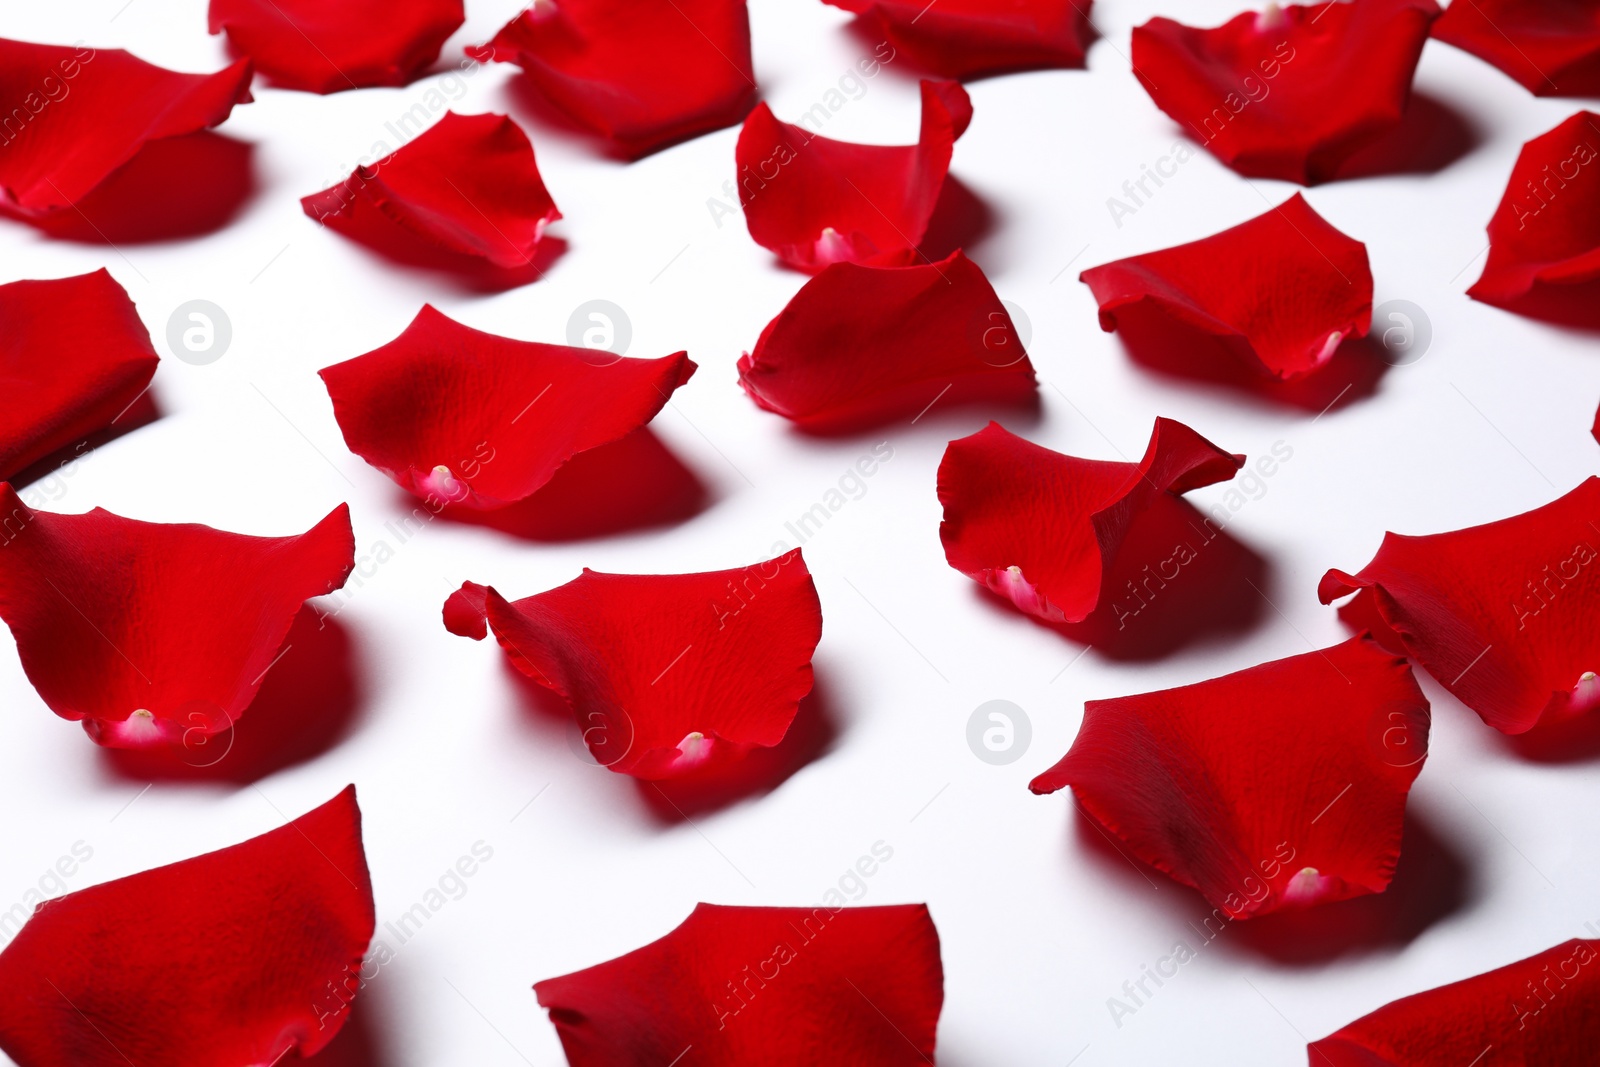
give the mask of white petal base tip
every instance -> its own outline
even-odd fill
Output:
[[[1322,875],[1316,868],[1306,867],[1297,872],[1285,885],[1280,895],[1285,907],[1295,908],[1312,906],[1339,894],[1343,888],[1343,881],[1336,877]]]
[[[466,497],[470,491],[466,484],[456,477],[448,466],[442,464],[436,466],[425,476],[419,480],[419,485],[427,494],[449,502],[457,502]]]
[[[1013,565],[1001,570],[987,572],[984,583],[994,592],[1007,598],[1021,611],[1045,619],[1060,619],[1061,615],[1053,609],[1048,601],[1024,575],[1020,567]]]

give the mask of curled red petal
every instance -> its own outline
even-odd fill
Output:
[[[943,975],[938,934],[925,904],[845,908],[842,894],[832,890],[817,908],[733,907],[699,904],[686,920],[666,936],[616,959],[534,985],[539,1004],[548,1010],[571,1067],[628,1067],[643,1063],[669,1063],[691,1046],[697,1063],[712,1067],[811,1067],[823,1063],[845,1067],[923,1067],[934,1062],[936,1028],[943,1001]],[[879,841],[871,865],[892,856],[892,850]]]
[[[1385,891],[1393,875],[1400,850],[1405,799],[1426,755],[1430,709],[1404,658],[1387,653],[1363,635],[1341,644],[1180,688],[1087,703],[1078,735],[1066,756],[1029,785],[1039,795],[1070,786],[1079,803],[1144,861],[1197,890],[1228,920]]]
[[[517,64],[540,93],[571,119],[607,138],[625,156],[636,158],[676,142],[737,123],[747,114],[757,89],[752,68],[749,21],[745,0],[560,0],[556,3],[535,3],[496,33],[491,42],[468,51],[475,57]]]
[[[42,219],[77,202],[153,141],[194,133],[222,123],[236,104],[250,102],[251,64],[244,59],[212,75],[183,74],[144,62],[123,51],[33,44],[0,39],[0,210],[24,217]]]
[[[36,461],[113,423],[147,388],[159,362],[150,338],[125,290],[103,269],[93,273],[54,280],[22,281],[0,286],[0,379],[6,382],[10,400],[0,407],[0,480],[8,479]]]
[[[814,272],[842,260],[879,266],[911,263],[924,236],[947,173],[955,142],[965,131],[973,115],[970,99],[958,82],[922,81],[922,120],[918,144],[906,146],[863,145],[829,139],[803,123],[820,127],[825,121],[811,111],[796,126],[780,122],[764,103],[756,106],[742,128],[736,148],[737,182],[749,232],[755,241],[795,268]]]
[[[1178,421],[1157,418],[1145,456],[1137,463],[1101,461],[1063,455],[1011,434],[997,423],[948,445],[938,472],[938,495],[945,512],[939,532],[949,564],[1024,611],[1050,621],[1082,622],[1102,603],[1104,579],[1132,525],[1160,492],[1179,493],[1234,477],[1245,457],[1226,453]]]
[[[753,748],[778,745],[813,684],[811,658],[821,636],[821,605],[799,549],[765,562],[724,571],[670,575],[617,575],[589,571],[560,587],[511,603],[490,588],[467,583],[445,604],[445,625],[457,635],[481,639],[489,627],[517,668],[568,701],[594,758],[612,770],[648,780],[689,774]]]
[[[1476,527],[1429,536],[1386,535],[1376,556],[1356,575],[1330,569],[1319,584],[1319,596],[1324,604],[1355,591],[1357,598],[1347,610],[1376,611],[1413,656],[1443,686],[1497,730],[1519,735],[1544,722],[1568,718],[1600,707],[1600,632],[1593,624],[1600,607],[1600,534],[1593,517],[1600,514],[1600,479],[1591,477],[1563,497],[1529,512]]]
[[[1311,184],[1335,178],[1344,161],[1400,124],[1408,102],[1415,69],[1431,25],[1441,11],[1434,0],[1335,0],[1309,6],[1293,5],[1240,14],[1218,28],[1198,29],[1159,16],[1133,30],[1131,66],[1156,105],[1215,156],[1243,175]]]
[[[1600,1043],[1600,1014],[1594,1009],[1600,998],[1600,941],[1574,939],[1495,970],[1394,1001],[1307,1046],[1311,1067],[1431,1067],[1442,1064],[1498,1061],[1505,1064],[1578,1064],[1591,1061]]]
[[[835,262],[809,281],[765,328],[753,350],[738,361],[740,384],[757,404],[805,426],[855,425],[919,413],[936,400],[942,404],[979,400],[1022,400],[1036,395],[1035,373],[1008,313],[980,269],[959,251],[940,263],[903,267],[871,267]]]
[[[1080,275],[1099,303],[1101,327],[1110,333],[1125,318],[1138,330],[1161,324],[1174,327],[1178,333],[1218,339],[1244,363],[1283,379],[1294,379],[1324,366],[1345,339],[1366,336],[1371,322],[1373,283],[1365,245],[1331,226],[1298,193],[1283,204],[1241,224],[1201,240],[1091,268]]]
[[[210,0],[208,19],[211,34],[225,33],[232,47],[252,60],[256,69],[275,86],[324,94],[361,87],[406,85],[437,60],[445,40],[465,22],[463,0],[415,0],[401,5],[382,0]]]
[[[1080,3],[1069,0],[944,0],[933,6],[922,0],[825,0],[829,4],[854,13],[870,38],[886,42],[873,52],[877,59],[889,64],[903,51],[913,64],[945,78],[963,78],[1021,70],[1049,68],[1081,68],[1084,64],[1086,50],[1093,37],[1089,0]],[[878,73],[876,61],[863,61],[862,72],[869,77]]]
[[[353,785],[331,801],[286,825],[237,845],[39,903],[33,916],[0,956],[0,1048],[21,1067],[126,1067],[129,1063],[234,1067],[275,1065],[292,1050],[306,1057],[327,1046],[344,1024],[375,923],[373,895],[362,842],[360,814]]]
[[[1561,316],[1590,314],[1600,293],[1600,213],[1595,206],[1600,200],[1600,115],[1582,110],[1545,134],[1526,142],[1513,168],[1506,191],[1489,224],[1489,255],[1481,278],[1467,291],[1472,298],[1513,311],[1544,316]]]
[[[1432,37],[1471,53],[1501,70],[1537,96],[1600,96],[1600,14],[1590,0],[1473,0],[1467,3],[1451,3],[1433,26]]]
[[[529,137],[507,116],[492,114],[465,116],[448,111],[440,121],[378,164],[360,167],[346,181],[301,200],[305,214],[356,240],[381,243],[371,235],[391,227],[418,249],[484,262],[502,269],[529,267],[547,225],[562,217],[542,181]]]
[[[193,744],[231,728],[251,703],[304,601],[341,587],[353,566],[354,544],[347,505],[341,505],[305,534],[283,537],[248,536],[194,524],[158,524],[124,518],[101,509],[77,516],[29,510],[9,485],[0,482],[0,615],[13,632],[24,671],[42,698],[60,717],[81,722],[94,741],[109,747],[138,748]]]
[[[320,371],[349,449],[437,509],[446,505],[489,510],[524,499],[549,482],[557,469],[577,454],[617,440],[650,421],[697,368],[683,351],[656,359],[626,359],[603,351],[514,340],[470,329],[426,305],[398,338],[371,352]]]

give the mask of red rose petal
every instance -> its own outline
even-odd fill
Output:
[[[1555,317],[1591,315],[1600,294],[1600,178],[1600,116],[1584,110],[1524,146],[1513,168],[1506,192],[1488,226],[1490,248],[1483,274],[1467,292],[1475,299],[1520,313]]]
[[[1160,492],[1179,493],[1234,477],[1245,457],[1227,454],[1178,421],[1157,418],[1146,454],[1139,463],[1099,461],[1063,455],[1018,437],[994,422],[976,434],[950,442],[938,471],[938,496],[945,510],[940,535],[949,564],[1024,611],[1050,621],[1081,622],[1102,603],[1104,578],[1132,525]]]
[[[1081,728],[1067,756],[1029,785],[1039,795],[1070,785],[1078,801],[1142,860],[1197,890],[1230,920],[1385,891],[1399,856],[1406,796],[1426,754],[1430,709],[1403,657],[1392,656],[1364,635],[1336,646],[1175,689],[1087,703]]]
[[[470,508],[493,509],[526,498],[549,481],[557,469],[577,454],[619,439],[651,420],[697,368],[683,352],[656,359],[623,359],[608,352],[508,339],[465,327],[426,304],[400,337],[371,352],[320,371],[349,449],[424,500]]]
[[[468,51],[478,59],[516,63],[549,103],[580,124],[608,138],[623,155],[634,159],[676,142],[737,123],[748,113],[756,88],[751,62],[750,29],[745,0],[561,0],[557,3],[536,3],[507,24],[487,44]]]
[[[1432,28],[1432,37],[1471,53],[1501,70],[1537,96],[1600,96],[1600,13],[1590,0],[1475,0],[1450,4]]]
[[[1311,1067],[1430,1067],[1450,1063],[1471,1064],[1475,1058],[1483,1064],[1556,1065],[1590,1063],[1600,1042],[1600,1017],[1594,1010],[1600,994],[1600,941],[1574,939],[1493,971],[1397,1000],[1308,1046]]]
[[[436,124],[378,164],[359,168],[341,184],[302,199],[304,213],[353,239],[374,243],[369,236],[375,228],[395,227],[412,245],[509,269],[529,266],[547,225],[562,217],[542,182],[529,138],[509,117],[492,114],[465,116],[449,112]]]
[[[933,6],[922,0],[825,0],[830,4],[858,15],[860,26],[874,39],[881,39],[892,46],[886,63],[903,51],[916,66],[946,78],[963,78],[1028,69],[1082,67],[1093,33],[1089,17],[1090,1],[1054,0],[944,0]],[[884,59],[881,45],[875,54]]]
[[[44,218],[77,202],[153,141],[194,133],[225,121],[235,104],[250,102],[251,63],[244,59],[212,75],[183,74],[149,64],[120,50],[98,51],[84,47],[39,45],[0,39],[0,210],[27,218]]]
[[[512,662],[527,675],[568,701],[595,758],[609,769],[649,780],[688,774],[754,746],[778,745],[813,684],[811,659],[821,633],[821,611],[815,588],[799,549],[764,563],[717,572],[669,575],[617,575],[589,571],[560,587],[509,604],[492,588],[466,583],[444,606],[444,624],[452,633],[481,640],[491,628]]]
[[[9,479],[34,462],[113,423],[145,391],[159,363],[150,338],[125,290],[103,269],[90,274],[52,280],[16,282],[0,286],[0,380],[5,382],[11,401],[0,406],[0,480]]]
[[[464,23],[463,0],[411,0],[403,5],[382,0],[209,0],[209,33],[226,33],[231,46],[252,60],[256,68],[275,86],[325,94],[359,87],[407,85],[437,59],[445,40]]]
[[[309,1056],[325,1047],[340,1030],[359,982],[359,968],[375,927],[374,902],[361,836],[361,819],[353,785],[327,804],[277,829],[231,847],[68,894],[41,906],[0,957],[0,1048],[21,1067],[126,1067],[131,1063],[228,1067],[276,1064],[290,1049]]]
[[[1600,514],[1600,479],[1591,477],[1557,501],[1517,516],[1453,532],[1423,536],[1387,534],[1375,558],[1355,576],[1333,569],[1322,578],[1318,595],[1324,604],[1355,591],[1354,611],[1376,610],[1412,655],[1437,681],[1492,726],[1508,734],[1522,734],[1540,723],[1572,717],[1600,706],[1600,632],[1593,623],[1600,606],[1600,534],[1593,517]]]
[[[1080,276],[1097,298],[1102,329],[1114,332],[1123,318],[1131,320],[1136,331],[1165,325],[1179,337],[1186,335],[1218,340],[1244,364],[1283,379],[1297,378],[1324,366],[1345,339],[1365,336],[1370,326],[1373,288],[1366,247],[1329,224],[1297,194],[1281,205],[1251,220],[1201,240],[1091,268]]]
[[[934,1062],[937,1023],[944,999],[939,937],[925,905],[846,908],[838,892],[838,905],[813,908],[733,907],[699,904],[686,920],[665,937],[616,959],[534,985],[539,1004],[548,1009],[571,1067],[629,1067],[645,1063],[668,1064],[692,1046],[696,1063],[705,1067],[812,1067],[824,1063],[841,1067],[923,1067]]]
[[[347,506],[341,505],[305,534],[285,537],[247,536],[195,524],[169,525],[126,519],[99,508],[80,516],[31,511],[8,485],[0,483],[0,616],[10,627],[29,681],[58,716],[82,723],[95,742],[109,747],[143,748],[194,743],[231,728],[253,699],[304,601],[341,587],[353,564],[354,545]]]
[[[817,135],[803,126],[779,122],[765,103],[758,105],[745,122],[736,147],[739,195],[753,240],[799,270],[816,271],[832,263],[845,261],[876,265],[902,265],[913,261],[945,181],[955,141],[964,133],[972,117],[970,98],[957,82],[922,81],[922,128],[916,146],[885,146],[848,143]]]
[[[1337,0],[1310,6],[1269,6],[1263,13],[1244,12],[1218,28],[1198,29],[1159,16],[1133,30],[1131,66],[1157,106],[1218,158],[1243,175],[1311,184],[1335,178],[1344,161],[1400,124],[1408,102],[1414,72],[1432,22],[1441,12],[1434,0]]]
[[[835,262],[809,281],[762,333],[753,350],[739,360],[740,384],[758,405],[808,427],[851,426],[916,414],[937,400],[942,404],[978,400],[1023,400],[1036,395],[1035,374],[1006,310],[980,269],[958,251],[940,263],[905,267],[872,267]]]

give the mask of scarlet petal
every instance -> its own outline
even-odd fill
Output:
[[[1080,275],[1099,302],[1101,328],[1111,333],[1123,319],[1146,329],[1158,323],[1186,334],[1218,339],[1244,363],[1286,380],[1302,376],[1324,365],[1345,339],[1365,336],[1370,326],[1373,286],[1365,245],[1332,227],[1297,194],[1282,205],[1244,223],[1201,240],[1093,268]]]
[[[1600,609],[1600,566],[1595,566],[1600,536],[1592,517],[1600,513],[1600,479],[1591,477],[1565,496],[1532,511],[1500,521],[1443,534],[1408,536],[1387,533],[1375,558],[1355,576],[1332,569],[1322,579],[1318,592],[1323,604],[1356,591],[1348,611],[1376,611],[1403,642],[1407,652],[1454,695],[1496,729],[1509,734],[1524,733],[1542,722],[1567,718],[1600,706],[1600,633],[1592,623]]]
[[[274,1064],[292,1050],[307,1056],[318,1052],[338,1034],[359,984],[359,968],[375,926],[373,896],[361,837],[361,818],[353,785],[328,803],[278,829],[231,847],[79,891],[44,903],[0,956],[0,1048],[21,1067],[126,1067],[130,1063],[233,1067]]]
[[[1132,31],[1132,67],[1156,105],[1222,161],[1243,175],[1311,184],[1333,179],[1347,158],[1401,124],[1417,62],[1439,8],[1433,0],[1333,0],[1327,3],[1242,13],[1218,28],[1199,29],[1158,17]]]
[[[1087,703],[1081,729],[1067,756],[1029,785],[1039,795],[1070,785],[1082,806],[1143,860],[1195,889],[1230,919],[1248,918],[1281,909],[1331,902],[1387,889],[1399,856],[1406,796],[1426,756],[1430,709],[1404,658],[1388,654],[1365,635],[1336,646],[1176,689]]]
[[[516,63],[544,97],[572,119],[609,139],[623,155],[638,157],[679,141],[737,123],[748,111],[756,89],[751,63],[750,28],[745,0],[562,0],[558,3],[536,3],[507,24],[487,44],[468,51],[479,59]]]
[[[1146,454],[1139,463],[1098,461],[1063,455],[1017,437],[993,422],[976,434],[950,442],[938,471],[938,494],[945,511],[940,533],[948,563],[1025,612],[1050,621],[1081,622],[1102,603],[1104,578],[1130,529],[1158,493],[1179,493],[1234,477],[1245,457],[1228,454],[1177,421],[1157,418]]]
[[[97,51],[86,47],[40,45],[0,39],[0,113],[9,119],[0,131],[0,210],[27,218],[44,218],[77,202],[133,157],[149,142],[193,133],[223,122],[236,104],[250,102],[251,63],[244,59],[212,75],[182,74],[144,62],[120,50]]]
[[[805,426],[820,427],[879,422],[922,411],[935,401],[1020,400],[1036,394],[1035,374],[1008,313],[979,268],[958,251],[940,263],[906,267],[868,267],[850,263],[834,263],[808,282],[762,333],[753,351],[739,359],[740,384],[757,404]]]
[[[1475,0],[1470,3],[1450,4],[1433,27],[1432,37],[1463,49],[1493,65],[1538,96],[1600,96],[1600,21],[1593,3],[1583,0]]]
[[[542,182],[529,138],[509,117],[492,114],[464,116],[449,111],[439,122],[377,165],[359,168],[341,184],[301,199],[305,214],[356,240],[368,240],[373,230],[394,227],[417,248],[480,261],[505,269],[528,266],[547,225],[562,217]]]
[[[353,565],[354,545],[347,506],[341,505],[304,535],[284,537],[246,536],[195,524],[169,525],[127,519],[99,509],[80,516],[31,511],[9,485],[0,482],[0,615],[12,630],[25,673],[46,703],[61,717],[82,722],[93,740],[108,747],[141,748],[200,743],[204,738],[230,729],[253,699],[304,601],[341,587]]]
[[[763,563],[723,571],[674,575],[614,575],[585,570],[575,581],[511,604],[491,588],[467,583],[444,605],[445,626],[455,634],[481,640],[490,627],[509,658],[522,672],[568,701],[594,758],[610,769],[649,780],[688,774],[753,747],[778,745],[813,684],[811,658],[821,635],[821,611],[815,588],[799,549]]]
[[[360,87],[406,85],[437,59],[445,40],[464,23],[463,0],[420,0],[398,5],[382,0],[209,0],[209,29],[212,34],[226,33],[231,46],[252,59],[257,69],[276,86],[318,93],[329,93]]]
[[[1573,939],[1527,958],[1486,973],[1394,1001],[1308,1046],[1311,1067],[1427,1067],[1448,1063],[1469,1063],[1492,1048],[1492,1058],[1507,1064],[1579,1064],[1591,1060],[1600,1042],[1600,1018],[1593,1009],[1600,994],[1600,969],[1591,965],[1600,957],[1600,941]]]
[[[854,13],[873,39],[881,38],[890,46],[887,56],[881,44],[873,55],[887,64],[903,51],[915,65],[946,78],[959,78],[1029,69],[1082,67],[1092,35],[1088,0],[1080,4],[1064,0],[1012,0],[997,4],[990,0],[944,0],[936,6],[905,0],[825,0],[830,4]]]
[[[925,904],[850,908],[839,905],[813,908],[733,907],[699,904],[685,921],[665,937],[616,959],[534,985],[539,1004],[548,1009],[571,1067],[628,1067],[643,1063],[668,1063],[692,1046],[697,1063],[712,1067],[812,1067],[824,1063],[846,1067],[923,1067],[934,1062],[936,1028],[943,1001],[943,976],[938,935]]]
[[[748,228],[754,240],[791,266],[812,272],[841,261],[878,265],[902,265],[913,261],[946,178],[954,143],[969,125],[973,111],[966,91],[956,82],[922,81],[922,128],[917,144],[908,146],[862,145],[828,139],[800,126],[779,122],[765,103],[758,105],[745,122],[736,147],[737,179]]]
[[[0,286],[0,380],[6,381],[10,402],[0,406],[0,480],[9,479],[34,462],[111,424],[143,393],[159,364],[148,334],[125,290],[103,269],[90,274],[54,280],[17,282]]]
[[[649,421],[697,368],[683,352],[656,359],[623,359],[607,352],[509,339],[467,328],[426,305],[399,338],[378,349],[321,371],[348,448],[412,493],[437,504],[490,510],[523,499],[547,483],[559,467],[577,454],[621,438]]]

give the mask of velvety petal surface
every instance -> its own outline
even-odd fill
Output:
[[[1083,67],[1087,47],[1093,37],[1089,0],[944,0],[932,6],[913,0],[825,0],[832,5],[854,13],[865,35],[888,42],[893,47],[887,58],[903,53],[914,65],[942,77],[959,78],[1029,69]]]
[[[1600,7],[1591,0],[1466,0],[1449,4],[1433,27],[1432,36],[1486,60],[1538,96],[1600,96]]]

